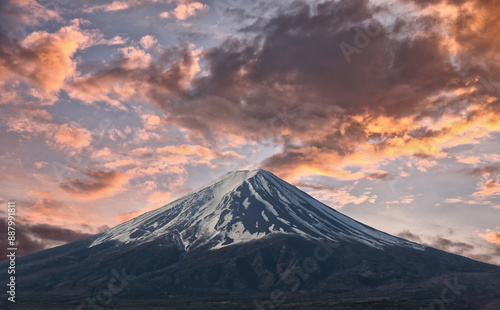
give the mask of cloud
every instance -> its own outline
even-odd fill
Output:
[[[406,231],[403,231],[396,235],[398,236],[405,239],[419,243],[423,243],[422,242],[421,238],[417,235],[414,234],[408,230],[404,230]]]
[[[162,0],[133,0],[123,1],[115,0],[108,4],[97,5],[93,6],[87,6],[82,10],[87,13],[92,13],[96,11],[112,12],[128,10],[132,8],[143,7],[156,3],[166,2]]]
[[[192,2],[184,4],[179,4],[176,8],[171,14],[175,16],[178,20],[186,20],[187,18],[195,16],[208,11],[209,9],[210,8],[206,5],[199,2]]]
[[[368,176],[365,177],[371,180],[386,180],[390,178],[391,176],[392,175],[388,172],[380,171],[366,175]]]
[[[188,140],[203,145],[214,145],[233,135],[248,142],[283,144],[283,151],[263,160],[261,167],[280,172],[281,177],[292,179],[304,174],[320,174],[346,180],[373,178],[381,163],[403,156],[415,156],[420,158],[418,169],[424,172],[437,164],[432,158],[445,158],[447,148],[467,143],[477,143],[499,129],[498,113],[491,102],[478,103],[473,93],[481,84],[477,77],[454,63],[449,44],[455,33],[447,23],[436,25],[435,29],[426,27],[425,13],[414,19],[409,19],[400,26],[383,17],[383,11],[391,9],[382,5],[376,8],[369,6],[367,1],[325,2],[314,7],[299,1],[276,15],[241,30],[245,37],[231,37],[218,46],[202,51],[189,44],[163,50],[151,50],[156,40],[151,36],[145,36],[136,44],[120,48],[109,66],[92,74],[75,78],[70,95],[87,103],[103,100],[119,107],[124,100],[143,100],[163,109],[166,115],[163,124],[182,127],[188,134]],[[348,63],[339,47],[344,41],[354,45],[361,37],[368,41],[365,48]],[[161,139],[156,133],[137,132],[136,142]],[[353,174],[344,168],[349,165],[363,167],[362,171]],[[187,7],[197,2],[181,1],[176,4]],[[159,120],[152,118],[145,121],[155,127]],[[206,64],[203,73],[199,63],[202,58]]]
[[[71,86],[70,96],[90,104],[101,101],[105,101],[114,106],[122,107],[122,102],[129,100],[149,102],[154,105],[164,105],[169,104],[188,87],[193,79],[200,70],[199,62],[201,50],[196,48],[191,44],[185,44],[155,51],[150,53],[141,48],[147,43],[143,41],[136,45],[128,46],[120,48],[111,64],[92,74],[75,78]]]
[[[486,166],[474,168],[470,168],[464,169],[461,172],[467,175],[469,175],[479,177],[487,177],[499,174],[500,172],[500,166],[490,165],[491,166]]]
[[[12,104],[29,106],[52,105],[59,100],[59,94],[61,90],[71,90],[74,79],[78,78],[80,74],[81,57],[80,52],[90,47],[98,45],[123,45],[128,41],[119,35],[108,39],[97,29],[82,29],[91,25],[89,21],[77,18],[67,21],[53,16],[49,19],[40,20],[40,16],[36,14],[30,17],[39,20],[33,21],[33,25],[18,13],[7,11],[0,12],[0,89],[4,94],[0,100],[0,104]],[[11,30],[11,24],[5,22],[15,15],[23,21],[17,26],[25,31],[17,31]],[[10,3],[24,4],[31,6],[32,0],[12,1]],[[42,26],[52,31],[45,30],[27,31],[34,26]],[[51,22],[51,27],[45,27],[48,22]],[[59,23],[65,24],[62,27],[58,28]]]
[[[497,110],[491,102],[478,103],[473,93],[481,84],[476,80],[477,74],[464,71],[453,62],[450,46],[454,31],[433,18],[436,29],[426,27],[424,15],[405,21],[403,26],[398,28],[399,19],[392,24],[380,14],[391,8],[381,5],[375,9],[365,1],[326,2],[313,7],[299,1],[270,18],[243,29],[244,37],[231,37],[219,45],[196,55],[187,50],[183,59],[193,59],[184,66],[174,66],[165,71],[157,70],[164,64],[161,57],[132,68],[122,61],[117,66],[82,81],[81,92],[87,94],[114,93],[113,83],[129,83],[132,77],[145,82],[131,86],[149,102],[165,110],[167,124],[184,128],[189,134],[189,139],[203,145],[212,145],[235,133],[246,141],[272,142],[283,145],[283,150],[261,162],[261,167],[280,172],[281,177],[295,178],[306,173],[320,174],[345,179],[367,178],[383,162],[403,156],[418,156],[421,160],[417,169],[425,171],[437,163],[431,159],[446,157],[446,149],[467,143],[478,143],[500,129]],[[348,63],[339,47],[342,42],[353,44],[362,37],[370,42]],[[365,167],[361,173],[351,173],[343,170],[348,165]],[[198,62],[201,56],[208,65],[202,75]],[[151,87],[156,80],[158,87]]]
[[[108,162],[104,164],[104,168],[105,167],[109,169],[114,169],[125,166],[135,166],[141,164],[137,161],[132,159],[120,159],[122,160],[117,160],[112,162]]]
[[[466,164],[477,164],[481,163],[481,162],[480,158],[474,156],[470,156],[468,157],[459,157],[457,158],[457,162],[463,163]]]
[[[500,233],[489,230],[487,230],[485,234],[479,234],[479,236],[489,242],[488,243],[478,240],[468,242],[456,241],[440,236],[420,236],[411,232],[410,230],[405,230],[396,235],[402,238],[448,252],[467,256],[473,259],[493,264],[500,264],[498,260],[500,253],[499,239]],[[424,241],[429,240],[429,243]]]
[[[415,242],[435,248],[448,252],[460,254],[474,250],[474,246],[470,244],[462,242],[458,242],[439,236],[432,237],[432,242],[428,243],[422,241],[422,240],[419,236],[414,234],[408,230],[406,230],[396,235],[409,240]]]
[[[56,21],[60,22],[64,20],[55,9],[51,9],[41,4],[34,0],[24,0],[20,1],[9,1],[3,4],[2,5],[2,10],[0,13],[5,23],[0,22],[1,25],[8,25],[10,31],[14,30],[21,25],[29,25],[38,26],[41,24],[51,21]],[[13,19],[16,22],[12,22]]]
[[[434,238],[433,242],[426,245],[449,252],[453,252],[458,254],[462,254],[468,251],[474,250],[474,246],[470,244],[462,242],[459,242],[453,241],[439,236]]]
[[[387,203],[387,205],[395,204],[399,205],[404,204],[410,204],[414,202],[415,198],[414,197],[416,196],[412,195],[407,195],[409,196],[404,196],[399,199],[399,200],[385,202]]]
[[[155,204],[168,202],[171,198],[171,193],[159,192],[155,192],[151,194],[148,201]]]
[[[479,190],[472,195],[473,197],[478,198],[486,198],[490,196],[499,196],[500,194],[500,183],[498,180],[494,179],[490,179],[490,180],[481,181],[478,185]]]
[[[51,33],[44,31],[40,31],[32,32],[19,43],[3,44],[0,48],[2,49],[1,53],[4,61],[0,62],[0,67],[4,73],[0,78],[5,80],[11,78],[19,78],[35,85],[43,90],[47,93],[57,92],[64,87],[66,80],[76,75],[76,64],[73,58],[76,52],[98,42],[100,38],[98,31],[88,31],[80,29],[80,21],[74,20],[71,25],[60,28],[57,32]]]
[[[21,256],[40,251],[53,246],[67,243],[91,236],[90,234],[61,227],[47,224],[40,224],[20,223],[16,227],[16,241],[18,245],[18,256]],[[4,248],[8,248],[6,230],[7,232],[7,222],[4,217],[0,221],[0,227],[1,235],[0,245]],[[2,257],[1,260],[6,259]]]
[[[311,194],[318,199],[335,208],[342,208],[348,205],[372,204],[375,203],[378,198],[378,194],[373,194],[369,191],[367,191],[358,196],[351,194],[352,187],[348,186],[350,187],[338,188],[333,190],[327,187],[326,189],[313,189]]]
[[[500,262],[498,261],[498,257],[500,257],[500,246],[495,246],[490,247],[490,250],[484,253],[480,254],[469,254],[468,257],[480,261],[487,262],[487,263],[500,265]]]
[[[483,238],[487,241],[494,244],[499,245],[500,245],[500,232],[495,231],[487,230],[485,234],[481,233],[478,235]]]
[[[64,124],[58,124],[45,109],[19,109],[13,112],[9,112],[3,116],[7,118],[6,122],[8,127],[7,131],[14,132],[25,135],[42,137],[46,143],[54,149],[71,150],[79,150],[89,146],[92,142],[92,133],[87,129],[81,127],[77,122],[71,122]]]
[[[87,237],[91,236],[91,234],[85,233],[64,228],[50,225],[46,224],[37,224],[29,226],[29,230],[32,235],[37,238],[41,239],[67,243]]]
[[[117,222],[117,224],[120,224],[126,222],[139,216],[143,214],[156,209],[160,207],[159,205],[157,205],[141,210],[137,211],[133,211],[125,213],[119,214],[119,215],[115,217],[115,219]]]
[[[74,196],[83,199],[98,199],[112,196],[121,191],[128,182],[130,177],[127,174],[111,170],[110,171],[94,170],[90,170],[84,174],[88,177],[85,179],[70,179],[60,184],[60,187]]]
[[[151,35],[147,35],[143,37],[142,37],[140,41],[139,42],[144,49],[149,49],[158,44],[158,40],[156,39]]]
[[[168,156],[171,155],[182,155],[191,156],[195,155],[201,157],[213,156],[213,154],[210,150],[205,147],[197,145],[180,145],[178,146],[168,146],[156,149],[157,154]]]
[[[55,142],[60,145],[67,146],[76,149],[80,149],[89,146],[92,140],[90,131],[86,129],[82,128],[75,128],[70,127],[66,124],[62,124],[54,135]]]
[[[104,101],[119,107],[126,100],[145,101],[163,109],[166,115],[164,124],[182,127],[188,134],[188,140],[203,145],[215,145],[233,134],[249,142],[282,144],[282,150],[261,162],[261,167],[280,172],[280,176],[292,179],[305,174],[318,174],[349,180],[375,177],[372,171],[378,171],[381,164],[402,156],[426,156],[428,161],[421,160],[417,169],[424,171],[433,166],[432,158],[445,158],[447,148],[468,143],[478,143],[500,129],[499,112],[494,103],[495,93],[489,93],[489,99],[479,103],[475,95],[480,88],[493,89],[496,84],[487,80],[486,88],[480,76],[488,76],[486,68],[471,70],[470,59],[461,54],[468,51],[455,45],[466,44],[452,23],[433,15],[435,11],[415,11],[413,6],[403,5],[401,11],[412,11],[412,17],[402,21],[391,8],[380,4],[371,7],[367,0],[323,2],[315,6],[298,1],[269,18],[263,18],[254,24],[241,30],[242,36],[229,38],[219,45],[202,52],[190,44],[152,51],[156,41],[150,34],[129,46],[121,47],[108,66],[90,74],[72,79],[70,97],[89,103]],[[131,7],[147,5],[157,1],[115,2],[98,10],[123,10]],[[190,14],[189,7],[200,7],[197,1],[175,1],[183,18]],[[349,63],[339,46],[344,42],[360,46]],[[160,139],[156,133],[137,132],[136,142]],[[450,6],[450,21],[462,18],[454,6]],[[350,165],[364,168],[353,174],[344,168]],[[392,14],[396,20],[384,18],[383,14]],[[203,71],[199,65],[201,59],[207,64]]]
[[[152,56],[147,53],[139,48],[131,46],[127,46],[129,47],[120,48],[119,51],[122,55],[123,63],[123,68],[130,70],[139,69],[143,69],[148,68],[152,60]]]
[[[219,164],[236,159],[244,158],[234,151],[214,150],[198,145],[179,144],[181,145],[172,145],[154,148],[155,147],[148,147],[136,149],[126,157],[122,157],[118,162],[122,160],[135,160],[135,166],[127,172],[132,178],[139,178],[146,177],[150,180],[152,176],[161,175],[162,181],[167,176],[171,176],[177,179],[186,172],[186,167],[207,167],[214,168]],[[187,189],[179,187],[174,189],[178,191],[184,191]],[[111,162],[104,165],[111,167],[115,162]]]
[[[322,184],[314,184],[307,182],[308,183],[301,182],[297,182],[293,184],[293,185],[300,188],[305,188],[319,191],[322,190],[328,190],[332,191],[336,190],[336,187],[328,185]]]
[[[171,197],[171,193],[157,191],[150,194],[148,201],[153,205],[149,207],[142,210],[134,211],[123,213],[115,217],[118,224],[120,224],[130,220],[145,213],[156,209],[162,206],[170,201]]]
[[[160,18],[167,18],[172,15],[181,20],[207,12],[209,9],[208,5],[191,0],[133,0],[125,1],[115,0],[108,4],[104,4],[92,6],[88,6],[83,9],[83,12],[92,13],[97,11],[112,12],[129,10],[133,8],[139,8],[149,6],[157,3],[176,2],[177,6],[172,12],[164,12],[160,14]]]
[[[41,169],[49,165],[49,163],[48,162],[40,161],[39,162],[35,162],[34,165],[37,169]]]
[[[149,128],[160,125],[161,123],[161,119],[159,116],[155,115],[141,115],[142,120],[143,119],[145,126],[145,127]]]

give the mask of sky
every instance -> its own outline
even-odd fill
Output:
[[[188,0],[73,1],[13,0],[0,3],[0,195],[1,235],[6,237],[5,216],[8,201],[16,201],[18,245],[21,255],[68,243],[114,226],[182,196],[229,171],[262,168],[295,185],[340,212],[380,230],[444,250],[494,264],[500,264],[500,33],[499,0],[338,0],[334,1]],[[3,249],[7,238],[1,238],[0,243]]]

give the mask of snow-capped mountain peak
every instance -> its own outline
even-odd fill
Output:
[[[360,223],[330,208],[298,189],[265,170],[230,172],[201,188],[156,210],[149,212],[97,235],[91,247],[105,242],[115,240],[126,244],[147,242],[160,238],[173,241],[183,250],[187,251],[195,247],[204,246],[214,249],[258,239],[273,234],[294,234],[310,239],[326,238],[332,240],[339,240],[362,243],[378,248],[388,245],[397,245],[423,249],[420,245],[389,235]]]

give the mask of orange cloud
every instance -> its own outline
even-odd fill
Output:
[[[149,66],[153,59],[152,59],[151,55],[147,53],[143,50],[137,47],[131,46],[127,46],[129,47],[124,47],[119,49],[123,59],[123,67],[128,70],[141,69],[145,69]]]
[[[313,190],[312,192],[314,196],[323,201],[334,208],[338,209],[350,204],[358,205],[364,203],[375,203],[379,195],[373,194],[373,196],[370,192],[366,192],[359,196],[355,196],[350,194],[350,188],[342,188],[344,189],[324,190]]]
[[[139,216],[143,214],[161,207],[161,205],[156,205],[151,207],[150,207],[143,210],[135,211],[133,211],[121,214],[115,217],[116,222],[117,220],[117,225],[123,223]]]
[[[72,25],[64,27],[54,33],[49,33],[45,31],[34,32],[27,36],[21,43],[20,48],[23,49],[23,53],[18,55],[11,55],[16,61],[7,66],[9,71],[16,77],[20,77],[33,83],[48,93],[58,91],[64,86],[66,79],[75,75],[76,64],[73,59],[75,52],[90,45],[90,41],[95,40],[96,33],[92,33],[87,31],[82,31],[79,27],[78,22],[74,22]]]
[[[121,214],[115,217],[115,220],[116,218],[118,224],[120,224],[132,219],[145,213],[156,209],[162,206],[170,200],[171,196],[171,194],[166,192],[155,192],[150,195],[150,196],[148,200],[149,202],[154,204],[154,205],[148,208],[141,210],[137,211],[133,211]]]
[[[202,146],[185,145],[182,145],[178,146],[168,146],[161,148],[157,148],[156,152],[161,155],[185,155],[192,156],[194,155],[204,157],[209,156],[213,156],[213,153],[208,149]]]
[[[488,180],[480,182],[478,185],[479,190],[472,195],[473,197],[478,198],[485,198],[489,196],[495,196],[500,195],[500,183],[498,180],[494,179],[492,180]]]
[[[202,49],[194,50],[194,44],[185,44],[187,45],[157,51],[160,56],[154,57],[137,46],[131,46],[120,48],[116,57],[116,66],[104,69],[98,73],[77,77],[73,80],[69,94],[73,98],[77,99],[89,104],[99,101],[104,101],[112,105],[123,109],[122,101],[130,100],[147,102],[157,105],[156,98],[161,97],[169,97],[183,92],[201,70],[199,63]],[[141,45],[146,44],[141,41]],[[161,55],[169,55],[167,57]]]
[[[141,38],[139,42],[144,49],[149,49],[158,44],[158,40],[156,39],[151,35],[146,35]]]
[[[51,115],[46,110],[38,109],[22,109],[8,116],[7,125],[9,131],[43,137],[48,145],[55,149],[81,149],[90,145],[92,141],[92,136],[90,131],[81,127],[76,123],[72,122],[65,124],[59,124],[55,123]]]
[[[37,190],[39,189],[32,189],[29,193],[29,199],[26,203],[26,208],[23,212],[23,217],[27,222],[43,224],[48,223],[54,225],[58,225],[68,227],[79,227],[83,223],[91,222],[99,220],[98,216],[92,213],[89,214],[88,209],[82,208],[72,203],[69,203],[60,199],[60,195],[53,194],[52,192]]]
[[[92,140],[91,134],[87,129],[81,128],[70,128],[67,124],[63,124],[59,129],[54,135],[55,142],[61,145],[70,147],[76,149],[83,148],[89,146]]]
[[[156,204],[161,203],[165,203],[169,201],[171,197],[171,193],[163,192],[155,192],[151,194],[148,200],[150,202]]]
[[[159,116],[155,115],[142,115],[141,117],[147,127],[151,127],[156,126],[161,124],[161,119]]]
[[[199,2],[194,2],[190,3],[184,4],[179,4],[176,8],[172,13],[178,20],[185,20],[190,17],[195,16],[199,14],[207,12],[210,8],[208,6]]]
[[[478,235],[481,237],[488,241],[488,242],[493,243],[497,245],[500,245],[500,232],[495,231],[487,230],[485,234],[481,233]]]
[[[481,163],[481,161],[479,157],[471,156],[467,157],[459,157],[455,160],[457,160],[457,162],[468,164],[477,164]]]
[[[48,162],[40,161],[39,162],[35,162],[34,165],[37,169],[41,169],[49,165],[49,163]]]
[[[466,144],[477,144],[490,137],[493,132],[500,132],[500,114],[492,110],[483,109],[485,106],[472,104],[464,111],[468,117],[452,114],[445,114],[438,118],[417,118],[417,116],[396,117],[361,115],[349,117],[345,122],[345,127],[355,126],[364,130],[353,140],[350,133],[346,131],[341,127],[328,130],[322,128],[301,132],[293,133],[293,137],[307,146],[289,148],[284,154],[278,154],[269,158],[262,163],[263,167],[274,171],[284,178],[291,180],[297,180],[300,176],[315,174],[332,177],[342,180],[355,180],[367,177],[382,164],[403,157],[417,157],[414,168],[424,172],[429,168],[436,166],[437,162],[430,159],[448,157],[446,149]],[[341,136],[337,144],[349,146],[346,150],[337,151],[336,146],[332,146],[329,138],[334,135]],[[353,165],[362,169],[355,173],[344,169]],[[461,160],[470,163],[475,163],[480,159],[473,157],[469,157]],[[493,184],[490,184],[484,193],[490,195],[494,193]]]

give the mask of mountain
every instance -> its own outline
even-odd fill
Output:
[[[500,309],[500,267],[474,261],[395,237],[358,222],[332,209],[265,170],[231,172],[192,193],[168,204],[101,233],[63,246],[17,258],[17,301],[14,309],[97,309],[101,307],[120,309],[396,309]],[[9,309],[14,305],[4,298],[0,303],[1,309]],[[0,269],[7,270],[8,261],[0,262]]]
[[[159,238],[163,239],[167,238],[185,252],[200,247],[207,249],[215,249],[259,239],[270,235],[281,234],[301,236],[311,240],[317,239],[342,240],[364,244],[377,248],[389,245],[410,247],[423,250],[423,246],[389,235],[357,222],[325,205],[265,170],[246,171],[230,172],[199,190],[156,210],[138,217],[98,235],[91,247],[111,241],[119,241],[124,244],[135,244],[149,242]]]

